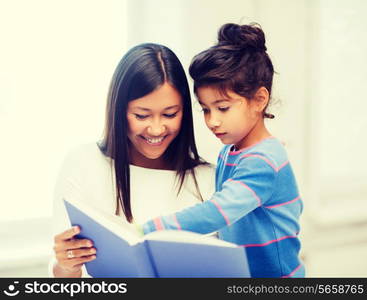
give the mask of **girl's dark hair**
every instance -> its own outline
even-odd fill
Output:
[[[130,101],[140,98],[152,92],[160,87],[166,82],[173,86],[182,96],[183,114],[180,132],[164,153],[164,158],[171,169],[176,171],[179,178],[178,194],[182,187],[187,170],[192,174],[199,198],[203,200],[200,193],[195,176],[194,167],[206,163],[199,157],[194,138],[192,111],[191,99],[187,79],[183,68],[178,58],[169,48],[158,44],[147,43],[133,47],[124,55],[116,68],[110,84],[106,112],[106,121],[103,139],[99,144],[101,151],[107,156],[111,158],[114,167],[117,203],[115,213],[119,214],[120,204],[128,222],[133,221],[130,199],[130,171],[129,167],[130,159],[129,150],[131,143],[128,138],[127,106]]]
[[[264,33],[258,24],[254,23],[247,25],[241,25],[228,23],[221,26],[218,32],[218,40],[217,44],[202,52],[194,57],[189,68],[189,72],[194,81],[194,88],[195,94],[198,87],[207,86],[214,86],[220,90],[224,95],[229,89],[250,100],[253,98],[257,90],[263,86],[268,90],[270,97],[274,70],[273,65],[270,58],[266,52],[265,39]],[[267,107],[264,108],[263,116],[269,118],[274,118],[274,115],[265,112]]]

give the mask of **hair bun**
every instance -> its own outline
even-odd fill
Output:
[[[265,45],[265,36],[263,31],[257,23],[252,23],[249,25],[240,25],[232,23],[227,23],[222,26],[219,30],[218,35],[218,43],[224,45],[232,45],[241,50],[266,51],[267,49]]]

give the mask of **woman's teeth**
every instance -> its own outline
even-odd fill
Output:
[[[162,142],[164,138],[165,137],[155,138],[150,138],[144,137],[148,142],[150,144],[158,144]]]

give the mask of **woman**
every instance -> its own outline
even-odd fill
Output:
[[[52,274],[56,277],[79,277],[83,275],[82,270],[84,263],[95,259],[97,254],[90,240],[78,240],[73,237],[80,231],[70,227],[62,199],[76,199],[87,202],[112,216],[119,215],[124,221],[141,223],[148,220],[158,214],[170,213],[199,202],[208,197],[214,190],[214,168],[199,158],[194,139],[191,100],[188,85],[184,70],[176,55],[167,47],[156,44],[142,44],[131,49],[121,60],[116,69],[109,89],[104,137],[98,144],[83,145],[70,153],[63,164],[55,189],[54,212],[56,225],[54,250],[55,258],[52,264]]]

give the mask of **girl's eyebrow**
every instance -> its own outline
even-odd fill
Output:
[[[219,99],[214,101],[210,104],[216,104],[224,102],[228,102],[231,100],[227,99]],[[206,105],[203,103],[199,100],[200,101],[198,101],[200,105]]]
[[[179,105],[172,105],[174,106],[170,106],[163,109],[164,110],[168,110],[176,108],[178,108],[181,106]],[[145,111],[150,111],[152,110],[144,107],[142,107],[136,106],[138,107],[133,107],[133,109],[139,109]]]

